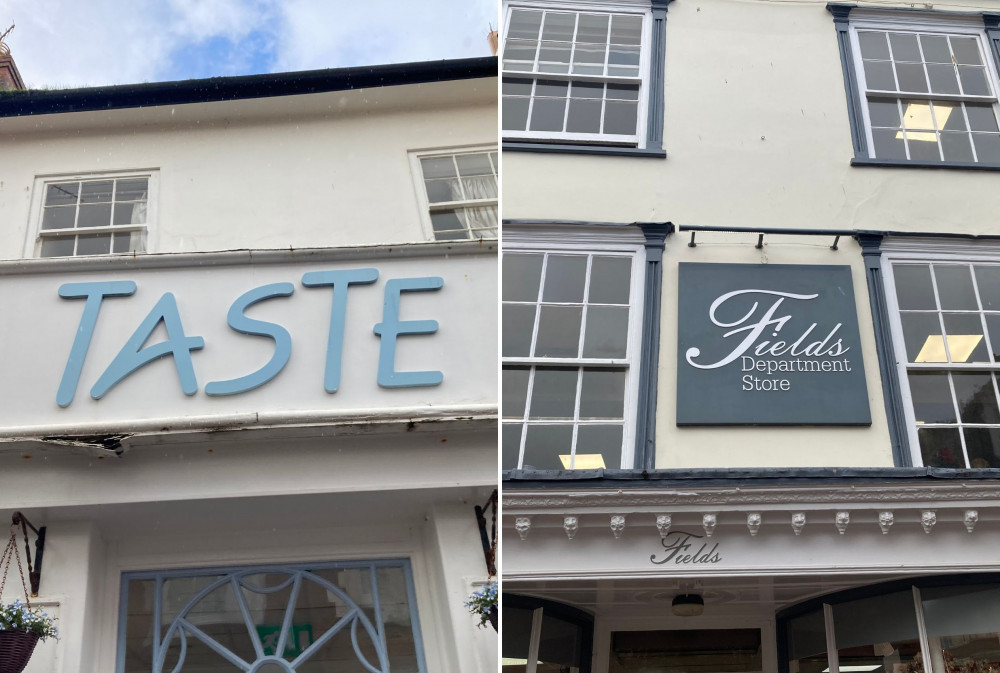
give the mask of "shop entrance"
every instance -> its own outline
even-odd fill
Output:
[[[607,673],[756,673],[762,671],[761,629],[742,629],[653,630],[647,631],[620,631],[611,633],[610,653]]]

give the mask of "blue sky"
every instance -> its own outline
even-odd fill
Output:
[[[6,41],[29,88],[61,88],[286,71],[490,55],[485,33],[497,23],[497,0],[0,0],[0,33],[13,22],[17,26]]]

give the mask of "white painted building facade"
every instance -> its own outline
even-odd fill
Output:
[[[994,221],[998,206],[998,3],[980,2],[827,4],[813,1],[511,0],[505,3],[501,58],[504,162],[503,404],[504,672],[762,671],[773,672],[995,670],[1000,667],[997,540],[1000,505],[1000,410],[996,388],[1000,245]]]
[[[37,604],[58,616],[61,639],[39,645],[27,671],[67,673],[107,671],[492,671],[497,656],[496,633],[476,627],[463,602],[489,577],[474,510],[496,489],[496,374],[497,214],[496,60],[480,59],[11,95],[0,102],[0,352],[0,518],[20,512],[46,535]],[[4,601],[19,597],[20,583],[9,581]]]

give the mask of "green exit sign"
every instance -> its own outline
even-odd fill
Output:
[[[286,659],[297,657],[313,643],[311,624],[293,624],[286,640],[284,651],[281,656]],[[281,629],[281,624],[265,624],[256,626],[257,633],[261,641],[265,656],[275,656]]]

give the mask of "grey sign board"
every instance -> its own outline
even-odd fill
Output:
[[[677,425],[871,425],[871,419],[850,266],[681,263],[679,271]]]

